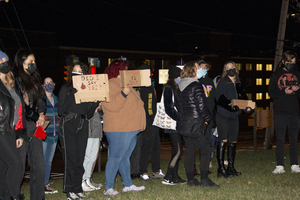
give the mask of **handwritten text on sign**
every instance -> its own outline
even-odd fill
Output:
[[[103,84],[105,84],[105,82],[102,82],[104,81],[99,79],[99,75],[92,75],[94,76],[88,75],[82,75],[81,78],[82,83],[80,87],[82,90],[86,90],[90,91],[93,90],[101,90],[103,88]],[[98,82],[101,81],[100,83]]]

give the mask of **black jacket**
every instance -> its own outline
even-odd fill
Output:
[[[177,93],[175,89],[176,88],[166,87],[164,90],[164,105],[166,114],[172,118],[174,120],[178,122],[179,120],[180,122],[180,113],[178,111],[179,105],[179,101]],[[174,97],[174,102],[173,100]]]
[[[15,102],[10,93],[7,89],[5,85],[0,80],[0,134],[3,135],[7,135],[16,134],[16,139],[18,138],[22,138],[26,139],[25,135],[26,131],[26,124],[25,117],[24,102],[22,97],[18,90],[17,90],[15,86],[15,89],[16,92],[20,98],[23,110],[22,111],[22,122],[21,129],[15,131],[15,128],[13,124],[14,123],[15,103]]]
[[[179,102],[181,118],[195,118],[204,119],[204,121],[210,123],[212,116],[208,108],[205,103],[205,99],[203,87],[196,79],[192,78],[183,78],[179,84]]]
[[[152,85],[149,87],[141,87],[137,90],[141,93],[140,94],[141,99],[144,103],[144,107],[146,115],[146,128],[150,126],[152,126],[153,121],[157,111],[157,99],[155,90],[153,86]]]

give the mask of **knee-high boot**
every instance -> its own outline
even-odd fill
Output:
[[[229,174],[233,176],[241,176],[242,174],[241,172],[237,172],[234,167],[235,156],[236,152],[236,143],[229,143],[228,150],[228,165],[227,170],[228,174]]]
[[[217,156],[218,166],[217,177],[222,177],[222,176],[226,178],[231,177],[228,173],[225,167],[224,163],[224,159],[226,146],[226,142],[220,141],[219,143],[218,141],[217,148],[217,153],[216,158]]]

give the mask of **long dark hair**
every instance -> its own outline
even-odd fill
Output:
[[[165,85],[164,84],[164,88],[172,88],[177,90],[178,88],[178,86],[176,82],[175,83],[175,79],[169,79]]]
[[[39,73],[38,70],[37,70],[31,74],[26,73],[24,70],[23,64],[26,59],[27,59],[29,55],[34,55],[33,53],[27,50],[23,49],[20,49],[16,54],[14,60],[13,71],[15,75],[20,77],[22,79],[22,83],[23,95],[26,93],[28,95],[28,99],[31,100],[35,100],[39,98],[44,98],[45,93],[42,85],[42,81]]]
[[[88,65],[81,62],[76,62],[72,64],[71,65],[68,73],[68,77],[67,86],[71,89],[73,88],[72,75],[73,67],[74,69],[75,65],[79,65],[82,70],[83,75],[87,75],[89,70],[89,69]]]

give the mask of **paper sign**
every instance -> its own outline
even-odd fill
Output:
[[[74,76],[72,77],[73,83],[73,87],[77,89],[77,91],[75,94],[75,98],[76,104],[78,104],[82,102],[91,102],[95,100],[102,101],[109,101],[109,87],[108,78],[107,74],[97,74],[93,75],[84,75]]]
[[[168,73],[169,69],[159,69],[159,84],[166,84],[168,80]]]
[[[139,86],[151,86],[150,69],[145,69],[143,70],[120,70],[121,83],[120,84],[121,87],[125,87],[127,85],[132,87]]]
[[[244,100],[234,99],[231,101],[232,105],[233,106],[237,105],[239,108],[240,109],[246,109],[248,107],[252,108],[250,109],[255,109],[255,102],[254,102],[250,100]]]

